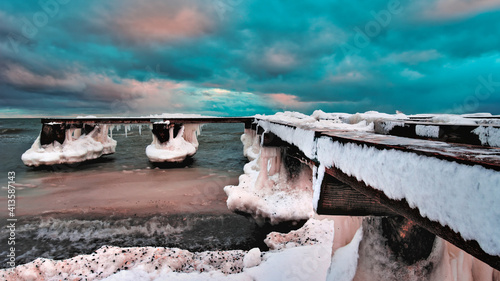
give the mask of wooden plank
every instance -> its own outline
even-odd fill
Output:
[[[329,137],[334,141],[345,143],[353,143],[370,147],[374,147],[378,149],[392,149],[407,152],[415,153],[419,155],[434,157],[439,159],[446,160],[468,165],[479,165],[493,170],[500,171],[500,148],[493,148],[462,144],[457,144],[426,140],[406,138],[402,137],[361,132],[347,131],[322,131],[319,136]]]
[[[255,119],[252,117],[207,117],[185,118],[161,118],[139,117],[105,117],[99,118],[42,118],[40,123],[49,123],[54,122],[58,123],[75,124],[84,123],[91,124],[95,123],[100,124],[148,124],[156,122],[161,122],[168,121],[171,123],[185,123],[183,124],[194,123],[244,123],[251,122]]]
[[[375,199],[375,200],[388,208],[414,222],[436,235],[446,240],[486,263],[498,270],[500,270],[500,256],[493,256],[484,252],[476,241],[470,240],[464,240],[459,233],[457,233],[447,226],[443,226],[437,222],[421,216],[419,210],[411,208],[406,200],[394,200],[389,198],[381,191],[377,190],[372,187],[368,186],[363,182],[358,181],[355,177],[350,176],[344,173],[340,170],[334,167],[326,169],[326,173],[332,176],[368,197]]]
[[[465,144],[449,143],[431,140],[417,139],[355,131],[335,130],[326,129],[322,130],[315,130],[316,133],[315,138],[324,137],[329,137],[334,141],[338,141],[342,143],[353,143],[370,147],[375,147],[379,149],[391,149],[415,153],[417,154],[455,162],[468,165],[479,165],[493,170],[500,171],[500,148],[492,147],[487,147]],[[294,124],[271,122],[278,125],[307,130],[311,130],[311,128],[296,126]]]
[[[394,211],[384,206],[374,198],[370,198],[346,184],[340,181],[328,174],[325,174],[322,184],[320,198],[318,202],[318,206],[317,213],[325,215],[337,215],[360,216],[367,216],[371,215],[376,216],[380,216],[397,215]]]

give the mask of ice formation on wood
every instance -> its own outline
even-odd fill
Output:
[[[175,134],[173,126],[169,128],[169,137],[168,141],[162,143],[155,134],[152,134],[153,140],[151,144],[146,149],[146,154],[151,162],[182,162],[188,157],[192,156],[197,152],[198,144],[197,136],[199,135],[201,126],[200,124],[183,124],[180,128],[176,136]]]
[[[479,138],[482,144],[491,146],[500,147],[500,128],[488,127],[481,126],[471,131],[474,133],[479,136]]]
[[[251,129],[246,129],[245,128],[244,133],[241,137],[241,140],[244,146],[243,152],[244,156],[248,158],[251,161],[257,158],[260,150],[260,137],[258,136],[256,131]]]
[[[240,176],[238,186],[226,186],[224,190],[228,196],[227,205],[230,210],[243,212],[251,215],[259,222],[269,220],[272,224],[286,221],[308,219],[314,215],[312,200],[313,196],[312,185],[312,169],[307,165],[300,163],[285,163],[293,160],[286,158],[279,147],[260,147],[259,137],[247,132],[242,138],[248,155],[251,160],[253,156],[257,157],[243,167],[245,173]],[[288,169],[293,169],[292,173]]]
[[[90,133],[86,134],[82,134],[82,128],[73,128],[65,130],[65,138],[62,144],[55,140],[49,144],[41,144],[40,140],[40,136],[36,139],[31,148],[24,153],[21,158],[25,165],[30,166],[48,165],[68,163],[75,163],[97,158],[103,155],[114,153],[117,142],[108,135],[108,125],[96,125]]]

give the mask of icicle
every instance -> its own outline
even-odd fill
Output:
[[[141,124],[138,126],[139,134],[142,135],[141,128],[142,128],[142,124]]]
[[[82,129],[81,128],[77,128],[73,133],[74,138],[76,139],[80,138]]]
[[[325,170],[325,166],[321,163],[319,167],[316,167],[314,164],[313,171],[313,199],[313,207],[316,212],[317,210],[318,202],[320,197],[322,181],[323,181]]]
[[[264,135],[267,131],[266,130],[262,133],[260,141],[260,145],[262,148],[264,140]],[[257,132],[258,130],[258,126],[256,130]]]
[[[73,133],[75,129],[73,128],[69,129],[67,129],[65,133],[65,143],[66,141],[68,142],[72,142],[73,140]]]
[[[130,124],[126,124],[128,125],[125,125],[124,129],[125,133],[125,136],[128,137],[127,132],[130,131]]]

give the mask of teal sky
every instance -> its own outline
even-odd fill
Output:
[[[96,115],[115,115],[130,116],[161,113],[193,113],[234,116],[290,110],[310,113],[316,109],[331,112],[362,112],[370,110],[392,113],[398,110],[408,113],[455,113],[488,112],[500,115],[500,0],[342,1],[265,1],[235,0],[195,1],[71,0],[11,1],[0,1],[0,117]]]

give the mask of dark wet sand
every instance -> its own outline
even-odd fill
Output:
[[[227,185],[237,184],[239,174],[196,168],[177,168],[175,169],[151,169],[109,172],[80,172],[53,173],[41,178],[33,179],[16,179],[18,183],[16,217],[39,215],[72,215],[99,216],[103,215],[116,216],[142,216],[154,214],[194,213],[201,214],[229,214],[226,204],[226,196],[222,188]],[[5,206],[7,198],[3,195],[0,199],[0,204]],[[7,217],[6,212],[2,212],[0,217]]]

